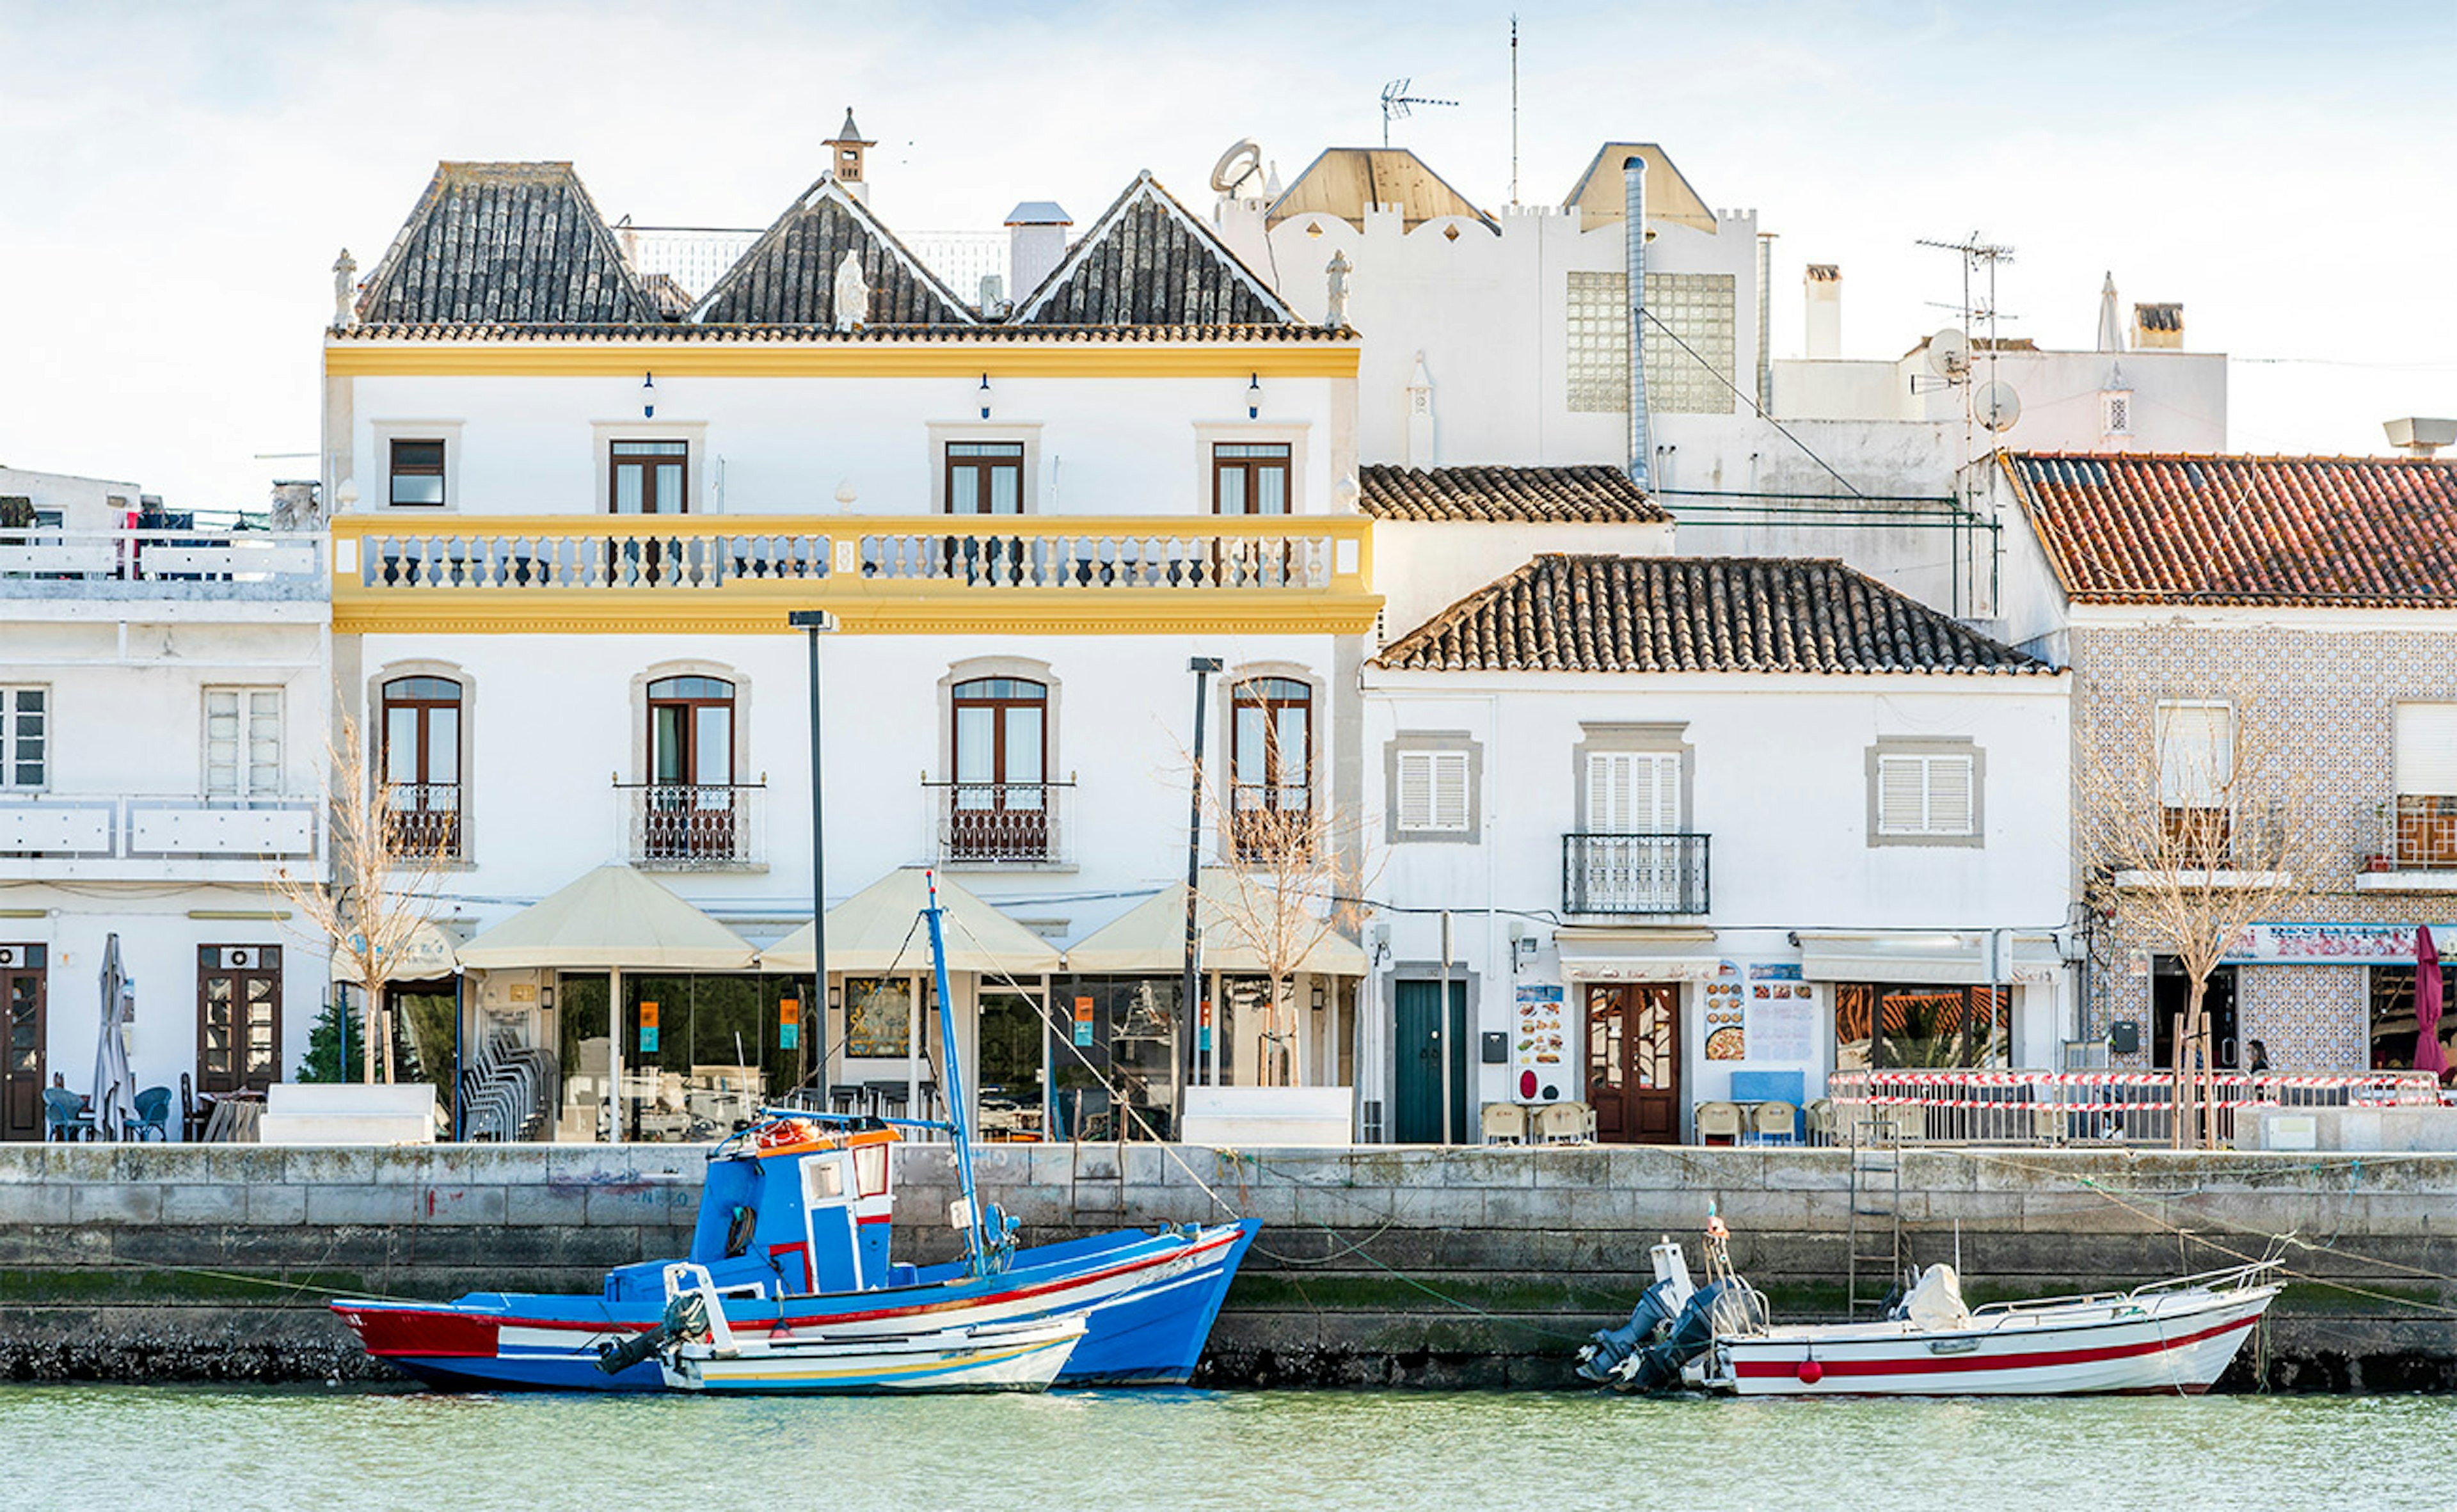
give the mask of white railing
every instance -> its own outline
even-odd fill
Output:
[[[93,796],[47,793],[0,793],[0,858],[43,859],[221,860],[314,857],[320,850],[321,805],[311,799],[240,800],[187,796]]]
[[[2175,1085],[2171,1073],[2159,1070],[2053,1071],[1898,1068],[1837,1070],[1828,1076],[1827,1109],[1811,1111],[1811,1139],[1836,1145],[1907,1143],[2038,1145],[2082,1144],[2169,1145],[2176,1129]],[[2431,1105],[2438,1101],[2437,1080],[2430,1072],[2388,1071],[2328,1074],[2221,1073],[2201,1079],[2195,1097],[2213,1112],[2221,1143],[2232,1138],[2237,1111],[2252,1108]]]
[[[324,537],[285,532],[161,529],[83,532],[33,528],[0,531],[0,579],[124,583],[320,584],[323,572]]]

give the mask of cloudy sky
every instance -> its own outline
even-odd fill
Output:
[[[816,175],[847,104],[874,138],[875,207],[907,230],[993,228],[1017,199],[1055,197],[1085,221],[1142,166],[1197,202],[1221,149],[1249,135],[1290,178],[1320,147],[1375,140],[1380,86],[1397,76],[1460,106],[1421,112],[1394,134],[1484,203],[1510,197],[1508,0],[1488,4],[124,4],[0,1],[0,463],[136,481],[182,507],[256,507],[270,477],[310,471],[318,431],[317,346],[339,247],[372,267],[440,158],[571,158],[605,213],[660,224],[763,225]],[[1776,353],[1798,352],[1800,264],[1845,265],[1847,354],[1889,357],[1939,323],[1959,288],[1954,259],[1913,243],[1977,231],[2018,249],[2002,289],[2008,334],[2087,346],[2101,273],[2113,269],[2124,300],[2183,300],[2189,345],[2233,354],[2233,445],[2248,450],[2378,452],[2387,416],[2456,413],[2457,3],[1960,3],[1859,0],[1590,5],[1521,0],[1521,197],[1558,200],[1602,139],[1659,139],[1711,204],[1755,207],[1778,241]]]

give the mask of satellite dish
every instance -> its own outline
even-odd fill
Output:
[[[1222,195],[1233,195],[1241,184],[1262,173],[1262,161],[1258,145],[1252,138],[1241,138],[1228,149],[1217,161],[1210,175],[1210,186]]]
[[[2002,433],[2012,428],[2020,417],[2021,404],[2013,386],[2003,382],[1994,382],[1982,386],[1973,395],[1973,412],[1980,425],[1992,432]]]
[[[1938,331],[1927,340],[1926,362],[1933,374],[1957,380],[1967,375],[1971,366],[1971,345],[1968,338],[1960,329],[1949,327]]]

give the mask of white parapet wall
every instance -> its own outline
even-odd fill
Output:
[[[433,1087],[423,1083],[392,1085],[276,1083],[268,1090],[266,1109],[259,1123],[258,1141],[267,1145],[401,1145],[435,1143],[437,1101]]]
[[[1353,1089],[1343,1087],[1199,1087],[1187,1088],[1184,1139],[1189,1144],[1239,1149],[1346,1147],[1352,1144]]]

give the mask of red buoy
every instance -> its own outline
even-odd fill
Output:
[[[1809,1385],[1817,1384],[1822,1378],[1825,1372],[1821,1363],[1812,1358],[1804,1360],[1798,1367],[1796,1372],[1797,1377],[1802,1383]]]

